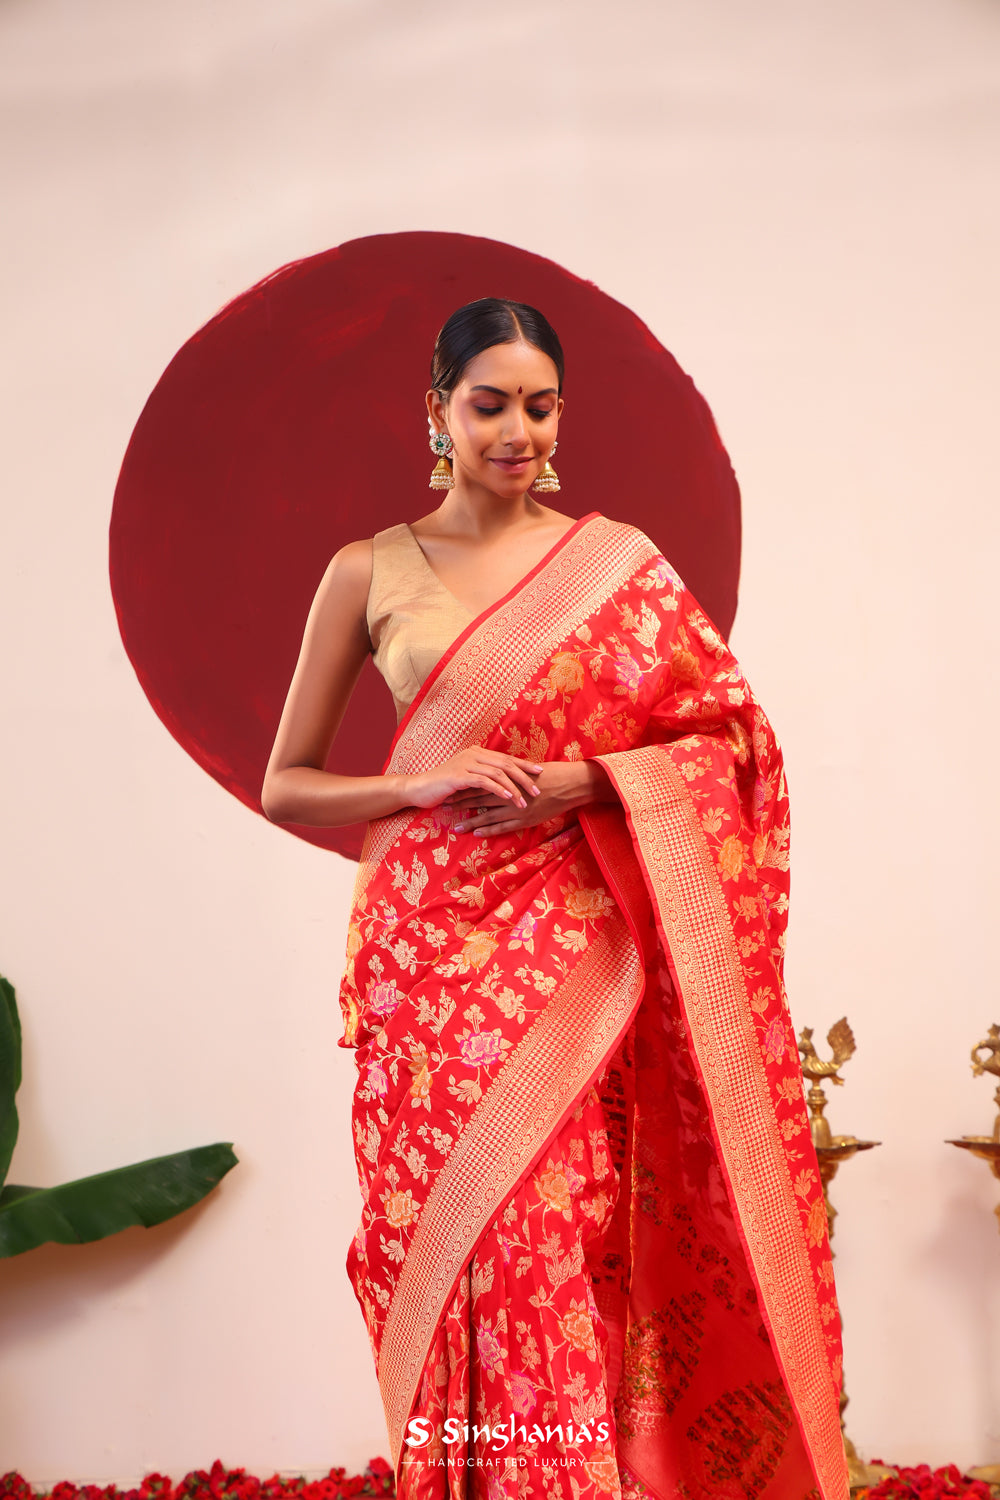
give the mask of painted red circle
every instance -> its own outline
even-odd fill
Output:
[[[592,510],[640,526],[661,547],[722,631],[728,633],[735,612],[740,550],[739,491],[708,406],[676,362],[630,310],[553,262],[500,242],[455,234],[415,232],[366,237],[284,267],[232,301],[184,345],[166,369],[139,418],[122,464],[110,526],[111,585],[124,645],[151,705],[181,746],[226,789],[259,813],[259,789],[312,597],[331,555],[345,543],[433,509],[424,399],[435,333],[453,308],[482,295],[502,295],[539,306],[553,323],[567,352],[566,407],[560,427],[558,509],[578,517]],[[367,665],[329,760],[329,769],[360,775],[380,769],[395,727],[389,691]],[[357,858],[363,828],[291,830],[313,843]]]

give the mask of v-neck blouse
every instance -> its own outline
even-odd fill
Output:
[[[373,539],[373,569],[367,605],[367,625],[373,648],[373,661],[391,691],[400,722],[429,673],[475,616],[437,579],[409,526],[403,523],[377,533]]]

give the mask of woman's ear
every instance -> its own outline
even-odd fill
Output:
[[[446,430],[447,424],[447,405],[437,390],[431,389],[426,394],[426,402],[429,418],[435,429],[439,431]]]

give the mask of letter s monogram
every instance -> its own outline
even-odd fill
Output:
[[[412,1418],[408,1423],[405,1441],[411,1447],[422,1447],[428,1442],[433,1429],[431,1424],[426,1418]]]

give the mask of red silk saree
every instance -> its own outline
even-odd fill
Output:
[[[358,872],[341,997],[345,1045],[358,1050],[353,1134],[364,1207],[347,1266],[369,1330],[401,1495],[420,1497],[709,1497],[845,1500],[848,1490],[839,1421],[840,1331],[823,1200],[782,978],[788,880],[787,805],[780,749],[729,648],[647,536],[594,512],[577,523],[511,593],[469,625],[430,674],[399,728],[385,769],[421,771],[474,744],[542,761],[599,757],[621,797],[508,836],[457,834],[450,811],[408,809],[370,824]]]

